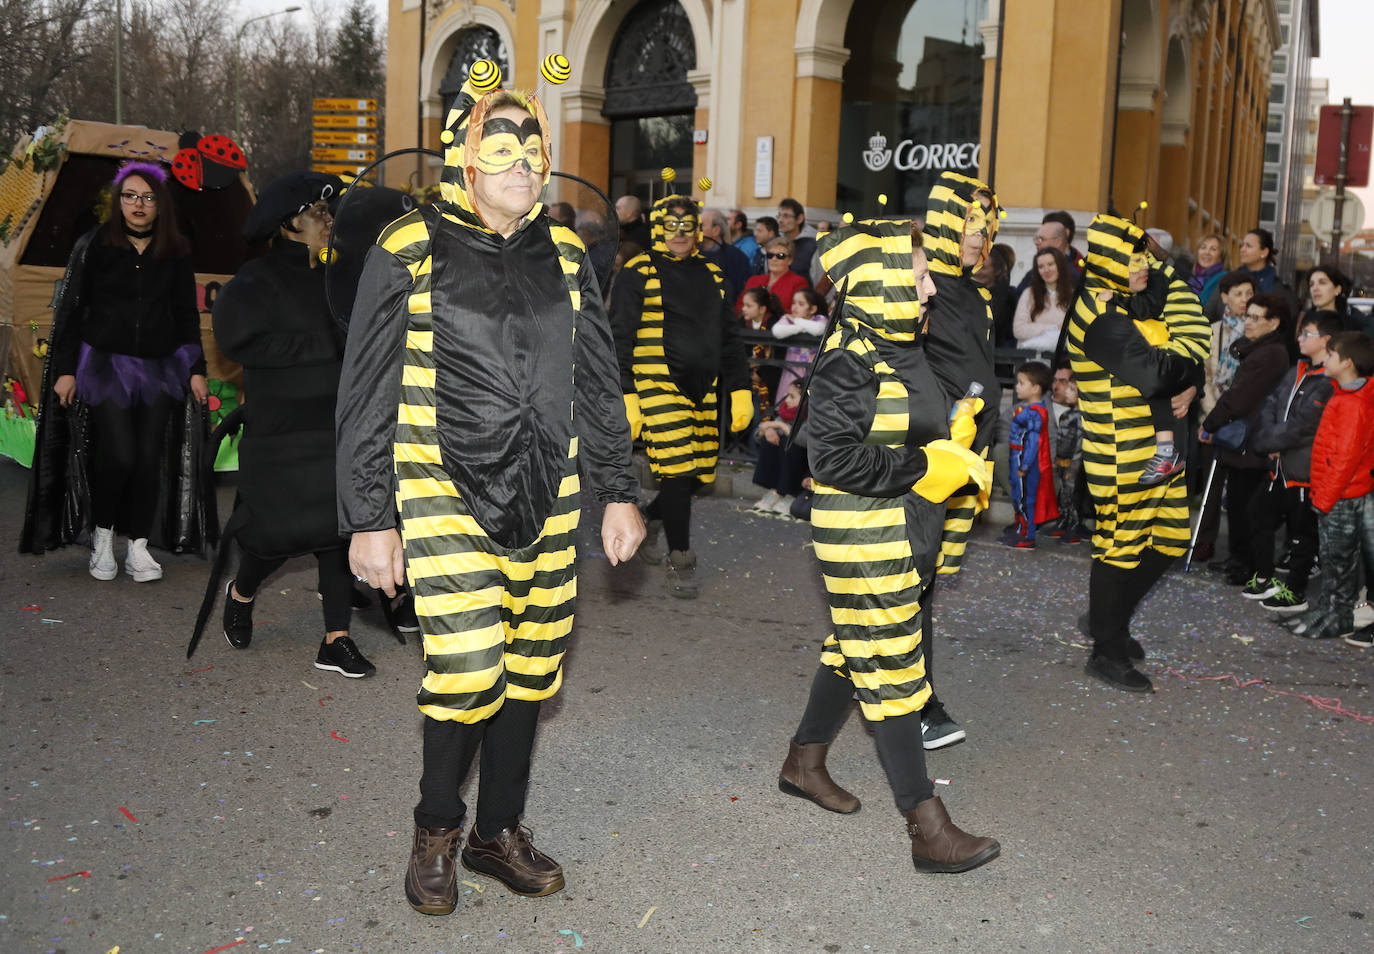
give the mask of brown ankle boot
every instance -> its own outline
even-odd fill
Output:
[[[505,828],[489,841],[480,839],[475,824],[461,853],[462,864],[470,870],[496,878],[516,894],[538,897],[554,893],[564,888],[565,882],[563,871],[558,863],[534,847],[530,830],[522,825]]]
[[[413,846],[405,878],[405,892],[410,905],[418,912],[429,915],[446,915],[452,913],[457,905],[458,893],[456,859],[462,827],[442,828],[423,828],[416,825]]]
[[[862,805],[859,799],[836,784],[827,772],[825,760],[829,745],[821,743],[803,745],[792,741],[789,746],[789,753],[780,772],[778,783],[779,789],[784,793],[809,800],[830,811],[845,814],[857,812]]]
[[[913,862],[918,871],[937,873],[960,873],[979,866],[997,857],[1000,851],[1000,843],[990,838],[973,836],[959,829],[951,820],[941,800],[937,797],[932,797],[921,802],[913,809],[904,812],[908,833],[911,838]]]

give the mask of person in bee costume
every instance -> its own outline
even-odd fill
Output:
[[[1095,514],[1087,628],[1094,645],[1085,672],[1113,687],[1141,693],[1151,690],[1151,681],[1132,664],[1144,656],[1143,647],[1129,635],[1129,620],[1144,597],[1188,545],[1189,519],[1186,485],[1181,478],[1146,487],[1139,482],[1156,447],[1149,405],[1151,398],[1175,396],[1175,411],[1184,413],[1202,380],[1202,367],[1210,347],[1210,329],[1194,295],[1165,262],[1151,264],[1143,231],[1129,220],[1106,214],[1097,216],[1090,227],[1083,289],[1071,310],[1066,329],[1066,347],[1078,386],[1083,420],[1083,460]],[[1164,321],[1168,341],[1151,345],[1135,322],[1144,316]]]
[[[980,386],[983,404],[975,419],[976,433],[970,449],[986,459],[995,438],[1000,404],[1000,387],[994,367],[994,322],[989,291],[971,277],[986,261],[997,232],[999,209],[995,195],[984,182],[951,172],[943,172],[929,194],[924,230],[924,244],[937,294],[927,306],[931,318],[924,346],[932,370],[944,394],[947,413],[976,384]],[[960,569],[975,516],[987,507],[987,494],[970,493],[967,487],[947,500],[937,573],[950,577]],[[933,693],[922,714],[924,746],[933,749],[963,741],[966,733],[947,713],[937,694]],[[927,672],[933,681],[933,592],[924,600]]]
[[[995,840],[968,835],[952,823],[926,772],[920,712],[932,693],[925,660],[924,605],[936,574],[949,495],[970,484],[985,492],[991,480],[986,461],[968,448],[975,438],[978,401],[950,421],[950,408],[923,349],[924,308],[938,295],[920,239],[908,221],[864,221],[836,229],[819,238],[818,255],[844,295],[835,331],[826,338],[811,378],[806,438],[813,479],[812,533],[826,587],[833,630],[825,640],[807,705],[779,775],[779,789],[841,814],[859,810],[860,800],[833,782],[824,765],[828,748],[848,715],[853,695],[872,727],[878,753],[907,826],[914,865],[923,872],[961,872],[993,859],[1001,849]],[[928,321],[932,324],[944,316],[937,307]]]
[[[564,887],[562,867],[535,847],[522,822],[539,704],[561,688],[561,662],[573,624],[580,471],[604,509],[600,540],[612,565],[631,558],[644,533],[631,466],[631,440],[619,385],[614,345],[592,266],[576,233],[543,215],[538,199],[549,175],[548,123],[538,98],[497,88],[500,73],[485,59],[474,65],[444,126],[445,158],[439,202],[390,223],[366,257],[349,330],[337,410],[339,515],[341,532],[352,533],[350,564],[357,577],[389,594],[408,578],[422,631],[427,670],[417,697],[423,722],[423,772],[405,888],[408,901],[421,914],[449,914],[457,902],[456,858],[466,808],[458,793],[478,746],[482,751],[477,816],[460,853],[463,866],[498,879],[515,893],[542,897]]]
[[[616,336],[626,411],[633,431],[644,440],[652,472],[659,482],[659,493],[644,510],[649,532],[639,557],[654,564],[665,558],[658,541],[660,530],[666,538],[667,582],[670,594],[689,599],[697,596],[696,557],[690,542],[691,496],[714,481],[719,445],[718,390],[729,392],[730,429],[737,432],[751,425],[754,409],[745,347],[738,333],[738,321],[724,295],[724,274],[698,252],[700,214],[697,204],[686,196],[670,195],[653,204],[650,218],[652,249],[629,260],[617,278],[609,309]]]

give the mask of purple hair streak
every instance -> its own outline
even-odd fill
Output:
[[[131,175],[138,175],[145,178],[154,179],[160,183],[166,183],[167,173],[165,169],[159,165],[140,161],[133,161],[123,164],[116,174],[113,182],[116,187]]]

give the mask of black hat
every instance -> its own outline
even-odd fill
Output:
[[[260,193],[243,226],[243,235],[250,242],[267,240],[275,236],[280,227],[322,198],[328,200],[337,198],[343,187],[343,181],[336,175],[305,171],[294,171],[277,178]]]

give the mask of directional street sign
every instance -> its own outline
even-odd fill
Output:
[[[376,99],[367,98],[363,99],[345,98],[313,98],[313,111],[318,112],[360,112],[377,110],[377,103]]]
[[[314,162],[311,167],[312,171],[341,175],[345,174],[355,175],[365,168],[366,163],[328,163]]]
[[[375,129],[377,124],[376,116],[371,114],[361,115],[323,115],[317,114],[314,118],[314,126],[318,128],[338,129],[343,128]]]
[[[317,130],[313,132],[314,145],[323,146],[375,146],[377,142],[377,134],[373,132],[359,132],[332,130]]]
[[[349,149],[343,148],[314,148],[312,152],[312,161],[317,163],[324,162],[370,162],[376,159],[376,150],[372,148]]]

